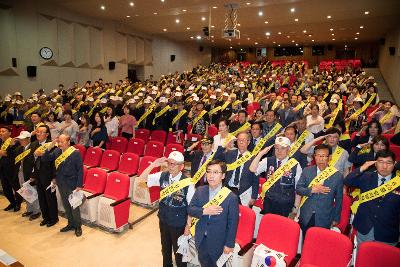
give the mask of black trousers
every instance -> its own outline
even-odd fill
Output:
[[[71,206],[68,199],[69,196],[75,188],[70,188],[72,187],[68,184],[62,181],[57,180],[57,184],[61,197],[62,202],[68,221],[68,225],[72,226],[75,228],[79,228],[81,227],[81,223],[80,208],[78,207],[74,209],[73,210]]]
[[[133,136],[133,134],[125,133],[127,132],[123,132],[121,133],[122,137],[124,137],[128,140],[130,140]]]
[[[39,203],[43,219],[46,221],[50,222],[54,222],[58,220],[58,212],[57,203],[56,192],[52,193],[50,187],[47,191],[46,189],[50,184],[49,182],[39,181],[37,183],[37,187]]]
[[[1,175],[1,183],[3,190],[3,192],[10,204],[14,206],[19,205],[21,204],[23,199],[22,198],[17,192],[20,188],[19,182],[17,178],[13,176],[6,173],[5,173]]]
[[[300,222],[300,227],[303,233],[303,242],[304,242],[307,230],[310,228],[315,226],[315,212],[311,217],[308,222]]]
[[[265,197],[263,204],[263,209],[262,214],[267,214],[269,213],[279,215],[286,217],[288,217],[293,208],[294,202],[279,202],[274,200],[267,197]]]
[[[175,227],[169,226],[163,222],[159,221],[159,225],[161,238],[161,242],[163,259],[163,267],[173,267],[172,258],[172,248],[174,253],[177,267],[185,267],[188,265],[182,262],[182,255],[177,252],[178,247],[177,242],[178,238],[184,233],[184,227]]]
[[[198,251],[198,257],[201,267],[215,267],[217,266],[216,263],[220,255],[215,256],[214,253],[215,255],[214,251],[210,251],[209,249],[207,237],[206,238],[205,236],[200,244]]]

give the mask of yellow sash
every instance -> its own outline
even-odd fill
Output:
[[[340,101],[337,108],[333,111],[332,116],[329,121],[329,122],[326,126],[327,129],[331,128],[333,125],[337,116],[339,111],[342,109],[342,105],[343,105],[341,101]]]
[[[235,100],[237,101],[233,102],[232,106],[235,106],[242,103],[244,101],[239,100]]]
[[[142,88],[138,87],[133,93],[132,95],[136,95],[140,90]]]
[[[201,84],[197,86],[194,91],[195,93],[203,86]]]
[[[159,117],[161,116],[168,111],[171,107],[168,105],[163,108],[163,109],[156,113],[154,118],[152,124],[155,125],[155,120]]]
[[[230,171],[235,169],[241,166],[249,160],[250,160],[252,156],[253,156],[251,152],[247,151],[241,157],[234,162],[230,164],[227,164],[227,171]]]
[[[240,127],[240,128],[235,131],[231,133],[230,134],[234,136],[235,136],[240,133],[245,131],[251,127],[251,124],[248,122],[245,123],[245,124]]]
[[[325,180],[326,180],[335,173],[337,172],[337,170],[336,168],[332,166],[329,166],[321,172],[312,180],[308,186],[310,188],[317,184],[323,184]],[[303,196],[299,207],[301,207],[305,202],[308,198],[308,196]]]
[[[100,94],[97,98],[99,100],[105,95],[108,93],[106,92],[104,92]]]
[[[281,166],[273,173],[271,177],[269,177],[262,187],[261,197],[263,198],[265,197],[265,193],[285,174],[285,172],[287,172],[292,169],[292,168],[298,164],[298,162],[296,159],[292,158],[284,164],[284,165]]]
[[[24,123],[24,121],[13,121],[12,124],[17,125],[23,125]]]
[[[362,148],[361,148],[358,153],[358,155],[369,153],[371,151],[371,147],[370,146],[366,146]]]
[[[191,184],[192,184],[192,179],[190,178],[186,178],[181,180],[180,180],[168,186],[162,190],[160,192],[160,201],[166,197]]]
[[[279,106],[282,104],[278,101],[276,99],[275,102],[271,108],[273,110],[274,110]]]
[[[71,146],[66,150],[59,156],[57,158],[55,161],[55,166],[57,170],[59,166],[59,165],[67,159],[75,150],[76,149],[72,146]]]
[[[62,111],[61,107],[58,107],[55,111],[56,114],[60,113]]]
[[[267,90],[267,92],[271,90],[274,85],[274,84],[272,81]]]
[[[299,95],[300,93],[300,92],[304,86],[305,85],[305,81],[304,83],[303,81],[297,89],[295,93],[295,95]]]
[[[35,106],[31,108],[24,113],[24,117],[28,116],[29,115],[33,112],[37,110],[40,106],[38,105],[36,106]]]
[[[295,107],[295,108],[297,111],[304,107],[306,104],[303,102],[302,102]]]
[[[228,189],[229,188],[223,187],[215,196],[213,199],[206,203],[203,207],[203,209],[209,207],[207,206],[216,205],[218,206],[221,205],[223,201],[224,201],[231,191]],[[197,222],[198,224],[199,219],[193,217],[192,219],[190,231],[191,231],[192,236],[195,236],[195,229]]]
[[[303,132],[295,142],[292,146],[289,152],[289,157],[292,157],[297,151],[310,133],[308,130],[304,130]]]
[[[22,160],[30,153],[31,149],[28,149],[18,155],[15,159],[15,164],[16,164]]]
[[[122,90],[119,90],[116,92],[116,96],[119,96],[122,92]]]
[[[124,90],[124,94],[125,94],[130,90],[131,86],[127,86]]]
[[[340,141],[349,140],[351,138],[349,134],[342,134],[340,137]]]
[[[0,117],[5,117],[7,114],[7,110],[6,110],[2,112],[1,111]]]
[[[396,176],[386,183],[373,189],[367,191],[362,193],[359,195],[359,199],[352,204],[351,209],[354,215],[356,213],[358,209],[358,208],[361,204],[377,198],[382,197],[396,189],[396,188],[400,186],[400,176],[398,173]]]
[[[108,107],[104,107],[104,108],[100,110],[100,113],[105,113],[107,111]]]
[[[228,101],[224,103],[221,108],[221,111],[225,110],[227,107],[227,106],[232,102]]]
[[[375,93],[371,95],[367,102],[363,105],[361,109],[356,110],[350,117],[350,119],[355,119],[363,112],[368,108],[374,99],[376,95],[376,93]]]
[[[259,141],[255,147],[252,152],[252,155],[255,156],[259,153],[264,146],[267,141],[273,136],[275,136],[278,131],[282,128],[282,125],[278,123],[277,123],[271,131],[266,134],[268,135],[266,135]]]
[[[325,93],[323,97],[323,101],[324,100],[329,96],[329,93]]]
[[[197,122],[208,112],[204,110],[193,120],[192,124],[192,128],[194,128],[194,127],[197,123]]]
[[[140,118],[137,123],[137,125],[141,125],[139,124],[153,111],[155,104],[153,104],[153,105],[149,107],[149,108]]]
[[[335,166],[337,162],[341,156],[342,154],[345,150],[342,148],[338,146],[337,146],[334,152],[333,152],[331,160],[329,162],[329,166]]]
[[[8,150],[7,149],[10,145],[12,141],[12,138],[10,137],[5,141],[4,142],[1,147],[0,150],[4,151]],[[1,155],[0,157],[1,159]]]
[[[45,152],[45,150],[53,143],[49,142],[47,143],[46,143],[42,145],[35,150],[36,153],[36,151],[41,152]]]
[[[188,112],[185,110],[180,111],[175,117],[174,117],[172,121],[172,125],[173,125],[186,113]]]
[[[220,106],[217,107],[209,111],[208,113],[210,116],[216,113],[222,109],[222,107]]]
[[[393,115],[390,111],[384,115],[379,121],[381,125],[382,125],[387,122],[390,118],[392,118]]]

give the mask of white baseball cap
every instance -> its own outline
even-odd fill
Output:
[[[183,163],[184,161],[184,157],[182,153],[178,151],[173,151],[169,154],[168,159],[170,159],[176,161],[178,163]]]
[[[27,131],[21,131],[19,135],[20,136],[15,137],[18,139],[22,139],[31,138],[31,133]]]
[[[182,96],[182,93],[181,92],[177,92],[176,91],[175,96]]]
[[[333,98],[331,98],[330,103],[338,104],[336,103],[338,103],[337,99]]]
[[[211,95],[210,98],[211,99],[216,99],[216,96],[215,95]]]
[[[285,147],[289,147],[290,145],[290,140],[286,137],[277,137],[275,141],[275,144]]]

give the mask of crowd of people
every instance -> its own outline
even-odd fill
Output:
[[[40,203],[28,203],[26,212],[22,214],[34,220],[42,214],[42,225],[53,226],[58,220],[55,193],[47,188],[54,184],[61,185],[64,206],[69,206],[65,196],[82,187],[82,159],[68,147],[75,144],[105,148],[110,138],[120,135],[129,139],[135,137],[135,129],[141,128],[186,134],[191,133],[202,135],[202,139],[196,142],[186,141],[184,153],[174,152],[153,162],[140,176],[150,186],[160,186],[162,190],[159,207],[160,231],[164,266],[172,266],[172,250],[178,266],[186,266],[177,252],[177,240],[182,235],[189,235],[195,224],[196,228],[195,240],[201,266],[213,266],[221,254],[232,252],[238,221],[239,204],[252,208],[258,199],[263,199],[261,214],[273,213],[298,221],[304,234],[311,226],[330,228],[339,225],[343,195],[348,194],[355,198],[352,223],[357,232],[358,243],[372,240],[394,245],[399,242],[400,202],[400,183],[396,171],[399,167],[391,147],[400,143],[397,105],[388,100],[379,100],[379,85],[361,69],[332,70],[319,72],[308,70],[300,63],[289,62],[284,66],[273,67],[268,61],[257,64],[215,64],[195,67],[192,71],[165,75],[158,80],[132,83],[127,78],[114,84],[101,79],[81,85],[77,82],[67,89],[61,84],[47,96],[42,89],[25,99],[20,92],[5,96],[0,107],[1,129],[0,172],[3,191],[10,204],[5,210],[19,211],[23,199],[16,192],[27,180],[36,185]],[[78,236],[82,234],[79,213],[68,208],[68,224],[64,231],[74,230]],[[25,130],[17,138],[11,139],[11,125],[23,126]],[[183,173],[185,161],[191,163],[190,183]],[[151,174],[152,169],[164,164],[168,167],[162,172]],[[211,137],[208,133],[211,126],[218,127],[218,134]],[[267,181],[259,188],[260,177]],[[59,142],[59,148],[52,147]],[[29,147],[30,151],[21,156]]]

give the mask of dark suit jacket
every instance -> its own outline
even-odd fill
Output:
[[[354,139],[351,142],[351,146],[354,147],[355,147],[360,144],[367,143],[369,139],[369,135],[365,135],[361,136],[355,135]]]
[[[371,148],[371,150],[370,152],[361,154],[358,154],[361,149],[357,147],[350,153],[348,161],[354,164],[354,167],[357,168],[364,164],[367,161],[371,161],[375,159],[374,152]]]
[[[195,151],[186,151],[184,155],[185,157],[185,161],[190,161],[191,163],[191,177],[193,177],[198,170],[203,156],[204,154],[202,150],[197,150]],[[200,182],[199,181],[196,185],[196,187],[199,186]]]
[[[248,169],[253,159],[252,158],[246,162],[243,167],[240,178],[239,187],[239,195],[241,194],[251,187],[252,187],[252,191],[251,198],[256,200],[258,196],[259,186],[259,180],[257,176]],[[223,147],[219,146],[214,158],[219,159],[229,164],[235,162],[237,158],[239,150],[231,150],[223,153]],[[233,176],[234,170],[227,172],[225,176],[224,183],[225,186],[228,185],[230,180],[235,178]]]
[[[222,213],[218,215],[203,215],[203,207],[209,200],[209,186],[205,185],[197,188],[191,201],[188,208],[188,214],[193,217],[200,219],[197,224],[195,235],[195,243],[198,250],[206,232],[207,234],[209,254],[215,257],[219,257],[222,254],[224,246],[232,248],[234,247],[239,217],[239,210],[238,199],[236,195],[231,192],[224,201],[220,205],[223,209]]]
[[[18,145],[14,145],[10,144],[7,149],[6,152],[7,152],[7,156],[2,156],[0,159],[0,176],[4,177],[14,177],[15,169],[15,151]],[[0,147],[2,146],[3,142],[0,138]]]
[[[46,186],[50,185],[52,179],[55,178],[55,170],[54,161],[52,162],[47,161],[43,160],[43,156],[35,158],[34,167],[32,175],[32,178],[34,178],[36,182],[39,182],[44,186],[48,187]],[[34,141],[36,142],[31,143],[31,148],[34,152],[40,146],[38,141]],[[45,141],[48,142],[52,140],[50,140]]]
[[[22,168],[23,173],[24,181],[28,181],[31,177],[34,166],[35,161],[33,153],[35,152],[33,151],[35,150],[31,149],[30,153],[22,160],[16,164],[15,172],[15,176],[18,177],[18,173],[22,162],[23,164],[23,170]],[[24,147],[20,145],[16,148],[15,153],[16,156],[24,152]],[[31,143],[28,148],[28,149],[31,148]]]
[[[315,212],[315,226],[330,228],[333,221],[339,222],[342,207],[343,191],[343,175],[338,171],[326,180],[324,181],[323,185],[328,187],[332,190],[326,194],[315,194],[311,193],[311,188],[308,187],[311,182],[317,175],[317,165],[304,168],[297,184],[296,189],[297,194],[304,196],[308,196],[308,198],[301,208],[300,213],[300,223],[307,224],[312,216],[313,212]]]
[[[398,242],[399,236],[400,212],[400,187],[382,197],[380,197],[364,203],[360,205],[353,221],[353,226],[362,234],[367,234],[373,226],[374,230],[375,240],[385,242],[393,243]],[[344,184],[361,189],[361,193],[362,193],[378,187],[378,174],[376,171],[372,172],[365,172],[361,173],[359,167],[345,177]],[[392,175],[393,178],[396,175]]]
[[[291,123],[296,120],[297,114],[290,108],[288,112],[288,114],[286,118],[285,119],[285,114],[286,110],[284,109],[279,109],[277,112],[277,113],[279,117],[279,121],[282,126],[285,127]]]
[[[176,110],[169,111],[170,115],[169,127],[172,128],[173,133],[175,131],[178,123],[178,130],[182,130],[184,134],[185,133],[187,132],[188,119],[187,117],[188,113],[185,113],[173,126],[172,123],[173,119],[177,116],[179,112],[178,109],[174,109]]]

